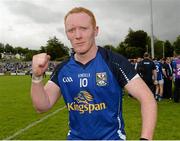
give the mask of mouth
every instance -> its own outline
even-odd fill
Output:
[[[78,42],[74,44],[76,45],[80,46],[78,45],[82,45],[86,42]]]

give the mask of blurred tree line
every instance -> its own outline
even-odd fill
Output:
[[[128,35],[125,37],[124,41],[120,43],[117,47],[114,47],[110,45],[109,46],[107,45],[104,47],[112,49],[114,51],[127,57],[128,58],[132,58],[143,57],[144,52],[149,52],[147,53],[151,54],[151,39],[149,35],[148,37],[148,34],[142,30],[133,31],[132,29],[129,29]],[[154,38],[154,53],[156,58],[170,57],[174,56],[174,53],[179,54],[180,54],[180,34],[176,39],[174,43],[172,43],[169,41],[168,40],[164,41],[160,40],[155,37]]]
[[[150,37],[145,31],[141,30],[133,31],[135,30],[129,29],[129,31],[127,35],[124,40],[125,41],[120,42],[118,46],[114,47],[113,45],[104,45],[103,47],[123,55],[128,58],[133,58],[142,57],[145,51],[151,53],[151,41]],[[32,56],[38,53],[40,53],[45,52],[51,56],[51,60],[62,60],[67,57],[69,56],[69,52],[70,52],[69,48],[62,43],[55,35],[54,37],[49,39],[46,44],[45,46],[41,46],[39,50],[34,50],[26,48],[20,47],[14,47],[8,44],[3,45],[5,44],[0,43],[0,53],[7,53],[24,55],[25,57],[24,61],[28,61],[32,60]],[[164,41],[160,40],[155,37],[154,38],[154,51],[155,57],[161,58],[166,57],[171,57],[175,54],[173,53],[180,54],[180,34],[172,44],[169,40]]]
[[[34,50],[26,48],[18,47],[12,48],[14,47],[8,44],[4,45],[5,44],[0,43],[0,53],[17,54],[17,53],[24,56],[24,61],[30,61],[32,60],[32,56],[39,53],[46,53],[50,55],[51,56],[51,60],[58,60],[56,61],[62,60],[66,57],[69,56],[69,48],[62,43],[54,36],[54,37],[49,39],[46,44],[45,46],[41,46],[40,49],[41,50]],[[1,59],[1,55],[0,57]]]

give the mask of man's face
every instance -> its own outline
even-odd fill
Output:
[[[168,57],[166,60],[167,65],[168,64],[170,63],[170,59]]]
[[[94,28],[89,15],[85,13],[73,13],[68,16],[65,22],[65,28],[67,36],[70,41],[73,48],[76,53],[83,54],[87,52],[91,47],[95,45],[95,38],[98,32],[98,27]]]

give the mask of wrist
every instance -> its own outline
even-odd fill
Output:
[[[43,79],[43,75],[37,76],[36,77],[33,73],[32,76],[32,82],[35,83],[40,83]]]

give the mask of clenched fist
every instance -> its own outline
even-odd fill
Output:
[[[40,54],[34,55],[32,61],[32,67],[33,75],[38,76],[42,76],[45,71],[47,70],[50,58],[49,54],[48,56],[47,53],[42,53]]]

